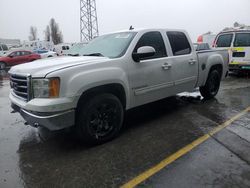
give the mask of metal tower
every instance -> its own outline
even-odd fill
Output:
[[[98,36],[98,26],[96,8],[96,4],[95,0],[80,0],[80,36],[81,42],[86,42],[97,36]]]

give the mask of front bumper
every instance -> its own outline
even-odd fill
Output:
[[[38,112],[28,111],[23,109],[16,105],[17,104],[12,103],[11,105],[14,110],[14,111],[19,112],[24,119],[30,125],[34,127],[40,127],[38,126],[44,127],[52,131],[54,130],[58,130],[66,128],[74,125],[75,121],[75,110],[73,109],[64,111],[56,112]]]

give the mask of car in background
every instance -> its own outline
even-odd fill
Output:
[[[193,44],[196,51],[210,50],[210,47],[208,43],[195,43]]]
[[[208,44],[211,48],[213,46],[216,35],[217,34],[214,34],[210,32],[200,35],[197,39],[197,43],[208,43]]]
[[[248,29],[234,29],[228,31],[220,32],[217,36],[215,40],[215,48],[220,49],[228,49],[229,51],[229,70],[235,72],[250,71],[250,30]]]
[[[0,69],[3,69],[7,67],[16,65],[24,63],[33,61],[41,58],[42,57],[38,54],[34,53],[30,51],[24,50],[14,50],[16,51],[12,51],[8,52],[1,57],[0,58]]]
[[[57,53],[53,51],[45,50],[34,50],[33,52],[40,55],[42,57],[40,58],[45,58],[56,57],[57,55]]]
[[[0,44],[0,56],[4,55],[9,49],[8,48],[6,44]]]
[[[54,47],[55,49],[55,53],[56,51],[57,55],[61,56],[62,55],[68,55],[68,53],[70,49],[72,46],[72,45],[67,43],[63,43],[61,44],[55,45]]]

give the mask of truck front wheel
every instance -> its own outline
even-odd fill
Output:
[[[204,86],[200,87],[200,92],[202,96],[206,99],[210,99],[212,98],[218,93],[220,85],[220,72],[219,74],[218,70],[215,69],[211,71],[210,72],[208,76],[207,80]]]
[[[122,126],[124,113],[123,107],[119,99],[115,96],[111,94],[106,93],[104,94],[100,94],[93,97],[85,101],[83,101],[82,106],[79,106],[79,110],[77,111],[76,122],[76,133],[80,139],[89,144],[100,144],[109,141],[117,136]]]

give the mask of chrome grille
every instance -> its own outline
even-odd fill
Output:
[[[30,100],[29,99],[29,77],[27,76],[16,75],[12,74],[11,76],[10,74],[10,85],[14,94],[18,97],[26,101]]]

